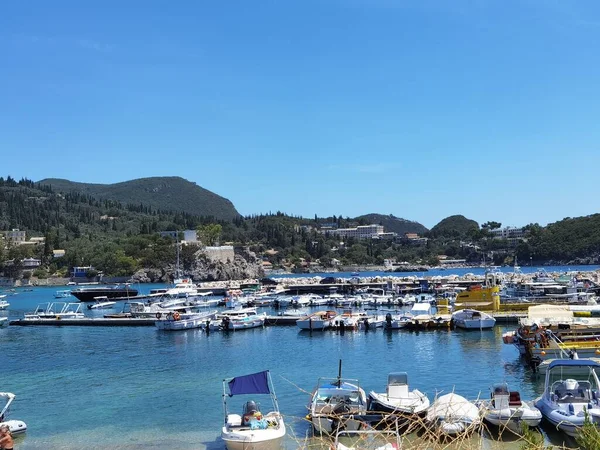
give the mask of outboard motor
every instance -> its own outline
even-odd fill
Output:
[[[364,318],[364,323],[365,329],[367,332],[370,328],[370,326],[368,318]]]
[[[225,317],[223,320],[224,329],[227,330],[231,329],[230,328],[230,319],[229,317]]]
[[[392,317],[391,313],[387,313],[385,317],[386,322],[386,326],[387,328],[391,328],[392,324]]]

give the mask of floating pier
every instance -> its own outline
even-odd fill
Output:
[[[125,326],[154,326],[156,319],[152,318],[92,318],[66,319],[62,318],[60,319],[24,319],[14,320],[10,322],[10,326],[95,326],[108,327]]]

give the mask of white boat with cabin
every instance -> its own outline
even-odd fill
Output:
[[[321,331],[331,327],[333,321],[339,314],[335,311],[330,310],[326,311],[318,311],[314,313],[296,321],[296,325],[302,330],[315,331]]]
[[[495,318],[489,314],[484,312],[472,309],[464,309],[453,312],[452,319],[456,327],[466,329],[489,329],[494,327],[496,322]]]
[[[281,449],[286,432],[283,416],[281,415],[269,371],[257,373],[224,380],[223,385],[223,405],[225,417],[225,422],[222,428],[221,437],[228,450],[277,450]],[[272,408],[266,413],[262,412],[259,404],[252,400],[245,403],[241,415],[229,412],[228,400],[240,395],[268,395],[272,402]]]
[[[160,330],[164,330],[173,331],[200,328],[204,327],[208,321],[214,318],[217,314],[217,310],[199,313],[180,313],[176,311],[172,313],[168,313],[155,322],[155,326]]]

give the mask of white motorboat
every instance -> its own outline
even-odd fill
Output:
[[[71,297],[71,290],[57,290],[54,295],[55,298],[66,298]]]
[[[91,304],[87,305],[88,309],[92,310],[103,309],[109,309],[113,307],[116,303],[115,301],[110,301],[109,302],[108,297],[96,297],[96,302]]]
[[[409,420],[411,417],[424,415],[430,404],[428,397],[417,389],[409,390],[408,380],[408,376],[406,372],[397,372],[389,374],[385,393],[376,393],[372,390],[369,394],[369,411],[399,414]]]
[[[317,331],[321,331],[331,326],[333,320],[337,317],[338,313],[335,311],[327,310],[329,311],[318,311],[314,313],[296,321],[297,326],[302,330]]]
[[[16,397],[14,394],[6,392],[0,392],[0,397],[5,401],[4,405],[0,411],[0,426],[7,425],[9,429],[12,434],[18,434],[26,432],[27,428],[25,422],[18,420],[13,420],[9,419],[10,406]]]
[[[81,303],[72,303],[56,302],[50,303],[46,302],[38,305],[32,313],[26,313],[24,316],[24,320],[47,320],[76,319],[84,318],[85,317],[81,310]]]
[[[491,399],[480,402],[480,407],[484,420],[491,424],[502,428],[506,428],[516,433],[520,433],[523,422],[530,427],[536,427],[540,424],[542,417],[541,412],[531,404],[521,400],[519,392],[515,391],[510,391],[506,383],[501,383],[494,385],[491,389]]]
[[[316,435],[327,434],[334,434],[340,429],[353,431],[360,429],[363,424],[357,416],[364,415],[367,410],[367,401],[365,392],[359,385],[358,380],[347,379],[341,378],[341,360],[338,378],[320,378],[312,394],[308,408],[310,412],[309,416],[313,426],[313,430]]]
[[[258,314],[256,308],[252,307],[250,308],[239,308],[222,312],[217,314],[214,320],[211,320],[208,326],[210,330],[236,330],[262,327],[266,320],[267,315],[264,313]]]
[[[577,436],[579,428],[584,424],[586,413],[593,424],[600,427],[600,400],[598,396],[600,385],[597,372],[600,368],[600,364],[592,360],[580,359],[563,359],[553,361],[549,366],[546,374],[544,391],[543,395],[536,400],[535,405],[541,412],[545,419],[558,429],[571,436]]]
[[[0,310],[3,310],[8,308],[9,305],[10,307],[10,303],[5,300],[6,295],[0,295]]]
[[[217,313],[217,309],[211,312],[195,313],[180,313],[178,312],[168,313],[155,322],[155,326],[159,329],[172,331],[199,328],[204,327],[210,319],[214,318]]]
[[[224,380],[223,385],[223,399],[225,415],[225,423],[222,429],[221,436],[228,450],[280,450],[286,433],[286,429],[283,418],[280,412],[269,371],[257,373]],[[264,415],[256,401],[247,401],[244,405],[242,415],[229,413],[227,400],[238,395],[269,395],[272,402],[272,409]]]
[[[402,329],[406,327],[412,320],[412,316],[406,314],[394,315],[391,313],[386,313],[385,318],[385,323],[384,328],[391,330],[398,329]]]
[[[264,326],[267,317],[266,313],[261,313],[254,315],[250,316],[241,318],[236,318],[230,319],[229,323],[224,322],[223,326],[225,329],[236,330],[254,328],[256,328]]]
[[[456,327],[466,329],[487,329],[495,327],[496,320],[491,315],[481,311],[470,309],[463,309],[452,313],[452,319]]]
[[[397,450],[402,448],[400,437],[396,431],[386,430],[365,429],[355,431],[341,430],[336,433],[332,450]]]
[[[479,408],[474,404],[458,394],[450,393],[437,398],[427,412],[425,419],[431,426],[435,433],[452,437],[469,433],[476,430],[481,423]]]

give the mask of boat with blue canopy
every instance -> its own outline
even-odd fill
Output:
[[[286,428],[280,411],[269,371],[264,371],[256,373],[223,380],[223,402],[225,421],[222,430],[221,436],[228,450],[271,450],[280,449],[286,433]],[[241,398],[243,403],[242,414],[230,413],[228,407],[228,400],[233,397]],[[263,413],[262,406],[253,399],[257,395],[269,396],[272,404],[267,412]]]

